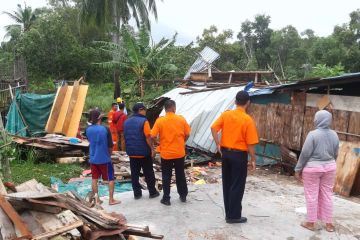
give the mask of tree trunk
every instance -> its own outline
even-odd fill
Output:
[[[114,70],[114,99],[118,99],[116,98],[121,97],[121,93],[120,80],[120,73],[118,69]]]
[[[144,96],[144,80],[142,77],[139,81],[140,91],[140,95],[142,99]]]

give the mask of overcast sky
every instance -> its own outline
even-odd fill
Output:
[[[247,19],[252,20],[256,14],[266,14],[271,16],[271,23],[270,27],[274,29],[280,29],[288,25],[293,25],[301,32],[309,28],[313,29],[317,35],[324,36],[331,35],[334,25],[345,23],[349,21],[349,13],[360,8],[360,0],[344,0],[340,1],[336,0],[250,0],[246,1],[236,0],[224,0],[220,1],[210,0],[163,0],[163,2],[158,1],[158,12],[159,18],[157,23],[153,20],[152,32],[155,40],[161,38],[162,36],[169,37],[178,31],[178,43],[185,44],[196,40],[197,36],[201,35],[204,28],[208,28],[211,25],[216,25],[220,30],[227,29],[231,29],[237,34],[243,21]],[[15,10],[18,3],[23,4],[25,1],[13,0],[0,0],[0,12]],[[5,33],[4,26],[11,24],[12,22],[6,15],[0,14],[0,40],[2,40]],[[26,3],[34,8],[41,7],[46,5],[46,0],[27,0]]]

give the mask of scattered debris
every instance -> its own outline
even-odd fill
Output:
[[[68,192],[61,194],[54,191],[36,182],[36,180],[32,180],[15,187],[19,192],[6,194],[3,190],[0,196],[0,206],[2,210],[0,213],[1,222],[0,223],[0,231],[2,239],[12,239],[16,238],[27,239],[47,239],[56,236],[71,236],[72,239],[79,238],[94,240],[105,236],[111,236],[115,235],[120,236],[124,239],[131,235],[157,239],[163,239],[163,235],[155,235],[150,232],[149,227],[135,226],[128,224],[125,217],[120,213],[106,213],[100,206],[90,207],[90,204],[72,192]],[[7,218],[11,220],[11,224],[7,221],[2,221]]]

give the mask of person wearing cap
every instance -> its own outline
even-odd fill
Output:
[[[122,110],[126,116],[127,114],[128,116],[127,108],[126,110],[126,105],[124,101],[121,97],[118,97],[116,100],[116,101],[118,105],[118,110],[116,111],[121,111],[120,108],[120,104],[124,104],[124,109]]]
[[[104,181],[109,181],[109,205],[115,205],[121,202],[114,199],[114,170],[111,159],[111,155],[113,144],[109,128],[102,125],[102,119],[103,115],[98,109],[94,109],[90,111],[89,122],[92,124],[85,129],[85,134],[89,141],[90,145],[90,162],[92,177],[92,190],[95,195],[96,200],[97,204],[101,204],[101,202],[98,193],[98,180],[101,176]]]
[[[108,114],[108,122],[112,138],[113,144],[113,151],[118,151],[118,137],[116,125],[114,121],[113,122],[114,116],[118,108],[118,104],[116,103],[112,103],[112,107]]]
[[[120,151],[125,151],[124,129],[124,124],[127,118],[127,116],[124,112],[125,105],[123,103],[119,103],[121,104],[118,104],[120,110],[114,113],[113,117],[113,121],[115,124],[118,137],[118,142],[119,146],[118,147]]]
[[[244,91],[239,91],[236,96],[235,102],[236,104],[236,109],[227,111],[221,114],[219,118],[211,125],[211,132],[216,144],[217,150],[222,155],[222,172],[223,192],[226,220],[227,223],[245,223],[248,219],[242,216],[242,201],[244,193],[247,174],[248,158],[248,153],[250,156],[250,165],[254,171],[256,166],[255,146],[259,141],[257,132],[254,120],[246,113],[246,111],[250,104],[250,98],[248,93]],[[219,141],[218,133],[221,131],[221,141]]]
[[[176,110],[176,103],[172,100],[167,100],[164,106],[166,115],[157,119],[151,132],[154,142],[159,137],[160,141],[159,148],[161,160],[163,191],[163,198],[161,199],[161,203],[168,206],[171,205],[170,200],[170,186],[173,168],[175,169],[176,183],[178,193],[182,202],[186,202],[186,199],[188,192],[184,168],[185,154],[185,143],[189,136],[191,131],[191,129],[184,117],[175,114]]]
[[[155,175],[153,169],[153,162],[154,152],[152,148],[152,144],[150,134],[150,125],[146,118],[146,106],[142,103],[136,103],[132,109],[134,113],[130,118],[125,121],[124,128],[124,134],[126,149],[126,151],[129,156],[130,160],[131,178],[134,196],[135,199],[140,199],[142,195],[141,185],[139,183],[140,172],[142,168],[149,193],[149,197],[152,198],[158,197],[160,195],[155,186]]]

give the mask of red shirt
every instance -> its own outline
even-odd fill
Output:
[[[119,112],[115,112],[113,116],[113,122],[115,123],[117,131],[122,132],[124,129],[124,123],[127,119],[127,115],[122,111],[117,111]]]

